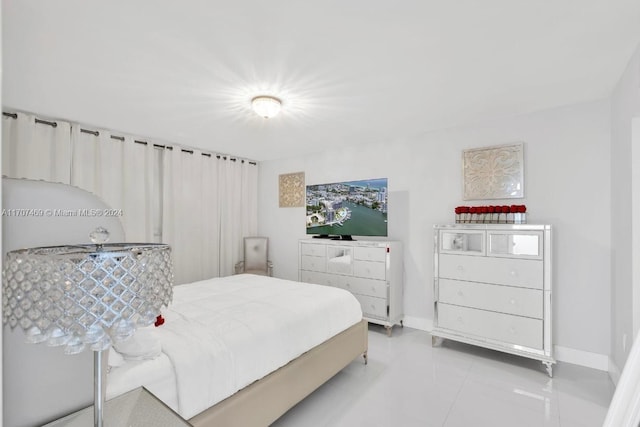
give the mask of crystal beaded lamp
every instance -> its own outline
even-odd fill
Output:
[[[90,234],[92,245],[78,245],[43,247],[17,250],[7,253],[3,271],[3,322],[13,328],[18,326],[25,331],[27,343],[46,343],[51,346],[64,346],[65,354],[77,354],[88,348],[94,351],[94,426],[102,426],[102,411],[104,403],[102,361],[104,353],[112,343],[127,339],[135,333],[136,327],[152,325],[162,306],[167,306],[172,300],[172,273],[171,248],[165,244],[106,243],[109,232],[99,227]]]

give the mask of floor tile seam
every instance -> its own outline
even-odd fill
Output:
[[[442,427],[446,427],[449,417],[454,406],[458,400],[463,389],[468,380],[472,367],[476,362],[472,360],[466,370],[464,378],[455,396],[452,400],[450,404],[443,422]]]

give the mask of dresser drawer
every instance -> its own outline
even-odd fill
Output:
[[[302,255],[300,258],[301,266],[299,267],[303,270],[315,271],[320,272],[326,272],[326,258],[313,256]]]
[[[354,258],[357,260],[384,262],[386,261],[386,253],[387,255],[386,247],[360,247],[356,246],[354,249]]]
[[[377,297],[387,299],[387,282],[378,280],[365,279],[357,277],[353,277],[343,276],[342,278],[343,288],[355,294]]]
[[[487,257],[441,254],[438,261],[439,277],[459,280],[481,282],[538,289],[543,289],[544,272],[542,260],[535,260]]]
[[[326,273],[304,270],[300,270],[300,281],[306,283],[318,284],[323,285],[329,285],[328,279],[332,276]]]
[[[490,339],[537,349],[543,349],[543,324],[542,320],[468,308],[439,303],[437,307],[438,312],[437,319],[437,327],[470,335],[477,339],[483,340],[483,338]]]
[[[468,282],[445,279],[439,279],[438,300],[444,303],[505,313],[541,319],[543,318],[543,290],[521,288],[472,282]]]
[[[386,280],[386,264],[382,262],[374,262],[370,261],[354,260],[354,266],[353,272],[354,276],[368,278],[373,279]]]
[[[300,251],[301,255],[325,257],[326,253],[326,245],[322,244],[304,243],[300,243]]]
[[[387,304],[386,299],[354,294],[357,300],[360,302],[364,317],[371,317],[381,319],[387,319]]]

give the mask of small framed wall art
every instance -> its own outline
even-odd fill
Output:
[[[524,143],[519,143],[463,150],[462,158],[463,168],[463,200],[507,199],[524,197]]]
[[[279,175],[279,207],[305,207],[305,176],[304,172],[283,174]]]

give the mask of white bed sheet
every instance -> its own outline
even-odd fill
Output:
[[[169,365],[156,359],[142,362],[129,362],[112,370],[107,380],[107,398],[144,385],[182,416],[188,419],[289,362],[309,350],[360,321],[362,317],[360,305],[353,295],[341,289],[260,276],[245,274],[212,279],[174,287],[174,298],[170,308],[162,310],[166,323],[158,328],[163,354],[171,361]],[[171,377],[175,378],[175,393],[163,390],[158,395],[151,387],[168,383]]]

